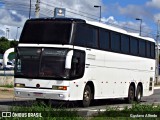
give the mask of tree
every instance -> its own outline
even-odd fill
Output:
[[[10,42],[8,41],[9,40],[4,37],[1,37],[0,40],[0,53],[3,54],[4,54],[5,51],[10,48]]]
[[[1,37],[0,40],[0,42],[8,41],[8,39],[4,37]]]
[[[18,46],[18,41],[14,40],[12,41],[10,41],[10,47],[13,48],[14,48]]]

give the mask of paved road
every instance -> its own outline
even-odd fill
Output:
[[[126,102],[122,99],[110,99],[108,100],[101,100],[95,101],[95,103],[91,106],[87,108],[83,108],[79,107],[77,103],[70,102],[68,103],[59,103],[55,101],[52,101],[52,107],[55,108],[59,108],[59,106],[64,107],[62,108],[77,109],[79,111],[95,111],[100,110],[102,111],[106,109],[106,107],[117,107],[122,108],[126,106],[131,106],[131,104],[126,104]],[[0,111],[9,111],[12,106],[31,106],[35,101],[35,99],[22,99],[14,98],[12,99],[0,99]],[[147,97],[143,97],[141,103],[144,104],[160,104],[160,89],[155,89],[153,95]]]
[[[0,76],[14,76],[14,71],[12,70],[5,70],[5,71],[0,69]]]

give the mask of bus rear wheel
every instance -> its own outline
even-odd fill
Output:
[[[141,86],[138,85],[137,87],[135,100],[139,103],[141,101],[142,95],[142,90]]]
[[[90,105],[92,98],[92,94],[91,89],[89,85],[86,85],[84,89],[83,98],[82,102],[81,100],[81,105],[84,107],[88,107]]]
[[[133,85],[132,84],[129,88],[127,101],[128,103],[132,103],[134,101],[135,95],[135,89]]]

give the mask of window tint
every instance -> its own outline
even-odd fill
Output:
[[[155,58],[155,44],[153,43],[151,43],[151,58]]]
[[[125,35],[121,35],[121,49],[122,53],[129,53],[129,37]]]
[[[146,51],[145,41],[143,40],[139,40],[139,54],[141,57],[145,57]]]
[[[120,35],[118,33],[112,32],[111,33],[111,49],[114,51],[119,52],[120,50]]]
[[[86,47],[91,47],[96,48],[97,46],[97,29],[88,25],[81,24],[77,24],[76,30],[75,32],[74,45],[76,45]]]
[[[71,23],[63,22],[46,21],[45,20],[43,21],[36,20],[34,21],[27,21],[22,32],[21,37],[19,42],[22,43],[29,43],[46,44],[71,44],[69,43],[71,31]]]
[[[134,38],[131,38],[130,41],[130,53],[133,55],[138,55],[138,40]]]
[[[100,44],[99,42],[100,48],[101,49],[109,49],[109,32],[104,30],[100,29],[99,34],[99,40]]]
[[[151,56],[151,46],[150,42],[147,42],[146,47],[146,55],[149,59]]]

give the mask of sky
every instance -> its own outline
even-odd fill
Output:
[[[101,6],[102,10],[101,12],[102,16],[101,21],[107,24],[113,25],[125,29],[129,32],[134,32],[139,33],[140,25],[140,21],[136,20],[136,18],[138,18],[142,19],[142,35],[151,37],[156,38],[157,32],[158,20],[160,20],[160,5],[160,0],[40,0],[40,17],[53,17],[54,13],[54,8],[57,7],[61,7],[66,9],[66,17],[72,17],[81,18],[86,20],[97,21],[99,20],[100,12],[100,8],[95,8],[94,5],[97,5]],[[30,0],[0,0],[0,37],[4,36],[10,39],[19,39],[21,32],[25,22],[29,17],[29,8]],[[37,0],[31,0],[31,18],[35,18],[35,4]]]

